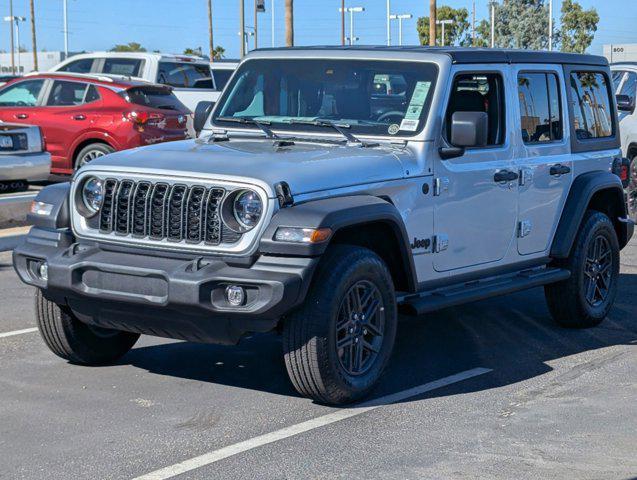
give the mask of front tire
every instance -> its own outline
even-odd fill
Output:
[[[571,276],[567,280],[545,286],[545,293],[549,309],[555,321],[561,326],[571,328],[584,328],[596,326],[608,315],[616,297],[620,263],[618,239],[613,224],[608,216],[596,211],[588,211],[584,217],[578,234],[569,257],[563,261],[556,262],[556,266],[570,270]]]
[[[58,356],[72,363],[83,365],[100,365],[113,363],[129,351],[139,338],[140,334],[105,329],[88,325],[78,320],[68,308],[60,306],[46,299],[39,288],[35,297],[37,325],[41,335],[49,349]]]
[[[387,266],[375,253],[365,248],[343,245],[337,245],[330,248],[322,260],[304,305],[285,320],[283,327],[283,343],[286,368],[294,386],[299,393],[321,403],[336,405],[350,403],[367,395],[379,380],[391,355],[395,339],[397,323],[397,312],[393,282]]]

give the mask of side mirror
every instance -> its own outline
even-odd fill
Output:
[[[211,111],[215,104],[215,102],[207,101],[200,101],[196,106],[194,114],[194,122],[193,126],[197,136],[199,135],[205,125],[206,121],[210,115]]]
[[[450,139],[452,145],[458,147],[479,147],[486,146],[488,141],[488,115],[484,112],[455,112],[452,116]]]
[[[616,95],[617,106],[618,110],[624,112],[633,113],[635,109],[635,99],[627,95]]]

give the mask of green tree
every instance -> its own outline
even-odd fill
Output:
[[[130,42],[127,44],[117,44],[109,51],[118,52],[144,52],[148,51],[137,42]]]
[[[475,42],[472,46],[479,47],[490,47],[490,21],[483,19],[478,24],[476,28],[476,37]]]
[[[544,0],[503,0],[503,2],[495,7],[495,43],[497,47],[506,48],[515,48],[539,50],[548,48],[548,6]],[[491,22],[486,22],[489,27]]]
[[[565,52],[585,53],[586,49],[591,45],[600,19],[598,14],[595,8],[584,10],[578,2],[571,0],[563,0],[561,11],[561,25],[560,36],[561,50]]]
[[[221,46],[216,46],[214,49],[214,59],[217,60],[223,59],[225,56],[225,48]]]
[[[469,14],[468,10],[464,8],[455,9],[449,6],[441,6],[436,9],[437,15],[437,20],[452,20],[453,24],[445,25],[445,45],[456,45],[467,46],[471,45],[471,36],[469,30],[470,25],[468,20]],[[417,29],[421,45],[429,45],[429,16],[417,18]],[[437,40],[439,45],[442,32],[442,25],[437,25]]]
[[[195,48],[197,49],[189,48],[184,49],[183,54],[185,55],[202,56],[202,48],[200,47]]]

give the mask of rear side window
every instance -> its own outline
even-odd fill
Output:
[[[571,100],[573,104],[573,126],[578,140],[613,137],[613,127],[612,116],[613,112],[610,101],[610,87],[604,74],[597,72],[576,71],[571,73],[570,78]]]
[[[116,58],[105,58],[102,73],[139,77],[143,61],[140,59]]]
[[[43,80],[26,80],[8,86],[0,90],[0,106],[35,106],[44,82]]]
[[[58,71],[77,73],[87,73],[91,72],[92,67],[93,63],[93,59],[80,59],[71,62],[65,65],[58,69]]]
[[[213,74],[214,76],[215,85],[216,89],[220,91],[224,88],[231,76],[234,70],[214,70]]]
[[[542,143],[563,139],[563,133],[561,106],[557,76],[549,73],[523,73],[518,76],[518,94],[520,103],[522,138],[525,143]]]
[[[171,91],[166,88],[148,87],[144,86],[131,88],[125,91],[121,94],[127,101],[134,104],[156,109],[160,109],[182,111],[188,110],[177,98]]]
[[[97,88],[93,85],[89,85],[88,89],[85,96],[84,103],[89,103],[100,99],[100,96]]]
[[[175,87],[186,88],[194,88],[213,89],[211,72],[209,66],[205,64],[170,62],[159,62],[159,68],[157,82]]]
[[[51,106],[71,106],[83,104],[88,85],[84,83],[56,80],[53,83],[46,105]]]

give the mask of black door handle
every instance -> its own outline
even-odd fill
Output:
[[[83,114],[76,114],[78,115],[74,115],[73,118],[75,120],[85,120],[86,118],[87,117]]]
[[[509,182],[516,180],[519,178],[519,173],[508,170],[500,170],[494,174],[494,181],[498,183]]]
[[[571,168],[567,166],[559,164],[550,167],[550,175],[553,176],[559,176],[567,174],[571,172]]]

